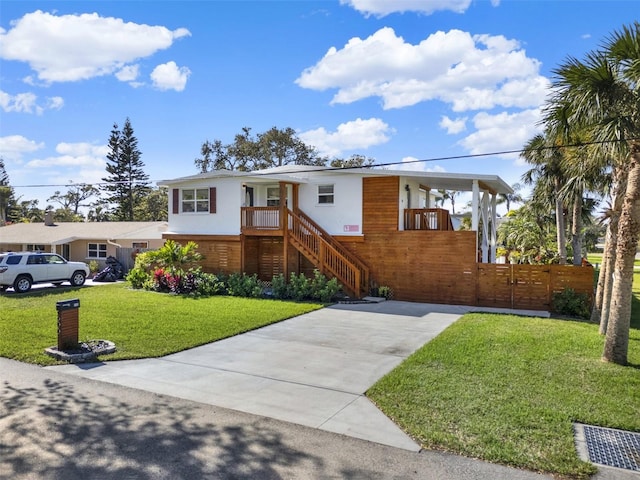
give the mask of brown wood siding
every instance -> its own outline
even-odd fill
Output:
[[[179,189],[175,188],[177,189],[172,189],[172,213],[175,214],[179,214]]]
[[[441,303],[466,304],[470,301],[475,301],[476,280],[475,233],[467,231],[452,232],[432,231],[400,231],[402,232],[369,234],[365,235],[365,242],[342,242],[346,247],[360,256],[371,269],[370,276],[378,286],[390,286],[394,292],[394,298],[400,300]]]
[[[244,242],[244,249],[243,253],[244,259],[244,270],[247,274],[251,275],[255,274],[259,274],[259,239],[255,237],[245,237]]]
[[[273,276],[284,273],[284,248],[283,239],[279,237],[258,237],[258,275],[261,280],[270,281]]]
[[[363,178],[363,233],[394,232],[398,231],[399,203],[399,177],[374,177],[372,178]]]
[[[170,238],[183,246],[189,241],[194,241],[198,246],[198,251],[205,257],[201,263],[203,271],[210,273],[221,273],[228,274],[241,271],[241,247],[240,236],[193,235],[181,234],[165,234],[162,238]]]

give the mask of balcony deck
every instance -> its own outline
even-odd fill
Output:
[[[450,231],[454,230],[448,210],[437,208],[425,208],[421,209],[404,209],[404,230],[427,230]]]

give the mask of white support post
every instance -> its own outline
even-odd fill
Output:
[[[495,263],[497,259],[496,255],[497,237],[497,228],[496,224],[497,216],[497,196],[494,192],[491,197],[491,222],[490,245],[490,262]]]
[[[478,216],[479,210],[479,204],[480,200],[479,195],[479,184],[478,180],[473,180],[472,185],[472,218],[471,229],[476,232],[476,258],[477,260],[478,242],[478,232],[479,220]]]
[[[488,243],[489,221],[489,194],[485,191],[482,196],[481,208],[482,228],[482,240],[481,244],[482,260],[483,263],[488,263],[489,258]]]

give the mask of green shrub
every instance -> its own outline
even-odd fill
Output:
[[[576,292],[570,288],[565,288],[562,292],[553,294],[552,301],[552,308],[554,312],[564,315],[586,319],[590,318],[589,297],[585,294]]]
[[[378,296],[381,297],[386,298],[384,299],[389,300],[393,298],[393,292],[391,288],[387,286],[381,286],[379,287],[378,288]]]
[[[224,281],[214,274],[202,272],[199,268],[191,272],[194,278],[196,286],[196,293],[201,296],[209,296],[218,295],[226,293],[226,287]]]
[[[135,267],[129,271],[125,278],[131,285],[132,288],[136,289],[140,289],[145,288],[145,286],[152,279],[152,275],[144,269],[139,267]]]
[[[278,274],[273,277],[271,282],[272,286],[272,294],[274,298],[283,300],[289,298],[289,288],[285,276],[282,274]]]
[[[306,299],[310,297],[311,290],[310,281],[302,274],[296,275],[293,271],[290,275],[288,292],[289,298],[293,299],[297,301],[301,301]]]
[[[227,293],[232,296],[256,298],[261,297],[263,293],[263,288],[258,279],[257,274],[250,275],[237,273],[233,273],[228,278],[226,282],[227,286]]]
[[[311,282],[311,299],[319,300],[324,303],[330,303],[332,300],[340,290],[341,286],[335,277],[329,280],[322,274],[318,270],[314,270],[314,277]]]

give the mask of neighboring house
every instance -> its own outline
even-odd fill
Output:
[[[184,243],[194,240],[204,256],[203,269],[216,273],[247,272],[269,281],[275,274],[310,273],[315,269],[339,279],[349,294],[359,297],[367,294],[372,286],[390,286],[399,300],[465,303],[476,292],[475,278],[467,274],[479,262],[495,262],[496,238],[496,202],[498,194],[512,193],[511,189],[499,176],[359,168],[353,169],[328,169],[320,167],[289,166],[253,172],[216,171],[159,182],[159,186],[169,188],[169,227],[162,237]],[[472,231],[454,231],[449,211],[434,207],[438,189],[472,192]]]
[[[162,235],[167,228],[167,222],[64,222],[54,223],[48,216],[44,223],[18,223],[0,227],[0,251],[39,251],[57,253],[71,261],[80,261],[88,263],[95,260],[103,268],[107,257],[112,256],[117,258],[128,268],[132,265],[131,254],[143,250],[160,248],[164,243]]]

